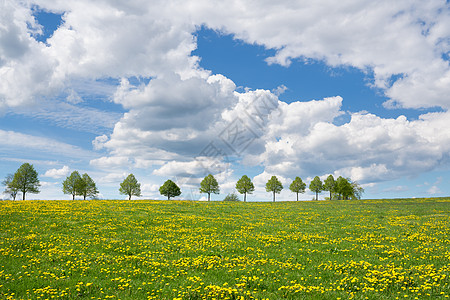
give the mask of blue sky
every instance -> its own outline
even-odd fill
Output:
[[[265,182],[274,174],[281,179],[285,188],[277,199],[292,200],[296,197],[287,188],[296,175],[308,182],[315,176],[343,176],[359,182],[365,189],[364,198],[421,197],[450,195],[450,115],[447,110],[450,105],[450,22],[449,3],[442,1],[396,3],[353,1],[340,5],[334,3],[259,4],[254,7],[245,1],[235,1],[220,10],[220,3],[197,1],[183,5],[165,1],[114,3],[28,1],[24,3],[9,1],[1,4],[0,59],[0,136],[5,142],[0,145],[0,178],[12,173],[24,162],[31,162],[39,172],[42,185],[40,194],[28,195],[28,199],[71,199],[62,193],[61,183],[72,171],[87,172],[97,183],[102,199],[123,199],[118,192],[119,183],[132,172],[142,184],[143,198],[164,199],[157,190],[167,178],[175,180],[183,190],[180,199],[202,199],[206,196],[198,194],[198,183],[207,172],[213,172],[221,186],[221,194],[211,197],[217,201],[234,191],[235,181],[245,174],[253,179],[257,190],[248,200],[270,201],[271,195],[263,190]],[[244,132],[240,146],[228,135],[233,128]],[[270,104],[266,111],[259,110],[260,121],[253,118],[260,104]],[[314,196],[308,191],[300,199],[309,200]],[[323,10],[329,6],[335,6],[333,10]]]

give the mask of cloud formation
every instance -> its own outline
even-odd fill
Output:
[[[265,153],[259,157],[269,173],[280,174],[290,178],[304,174],[333,174],[337,176],[341,175],[365,183],[384,181],[406,176],[413,176],[433,169],[438,166],[448,164],[450,155],[450,130],[442,125],[450,119],[449,113],[433,113],[422,115],[417,121],[409,121],[403,116],[393,119],[384,119],[369,113],[352,113],[350,122],[342,125],[334,125],[332,120],[344,112],[339,110],[343,98],[335,97],[319,101],[284,103],[280,104],[280,109],[284,112],[277,118],[273,118],[268,128]]]
[[[300,175],[333,173],[368,183],[382,181],[429,171],[449,161],[450,132],[447,128],[450,121],[450,68],[449,64],[450,10],[447,1],[335,1],[267,2],[202,0],[198,1],[61,1],[31,0],[19,3],[9,0],[0,2],[0,112],[10,111],[24,115],[24,107],[32,107],[27,115],[52,121],[64,128],[75,128],[100,135],[93,142],[94,150],[103,151],[103,157],[94,159],[83,150],[93,166],[104,169],[113,168],[115,173],[104,177],[105,183],[124,176],[122,170],[131,168],[154,168],[154,175],[165,176],[181,167],[198,174],[198,158],[211,142],[247,166],[263,166],[263,174],[276,174],[287,179]],[[195,34],[202,25],[233,36],[247,43],[261,45],[276,52],[266,63],[288,66],[294,61],[320,60],[331,67],[348,66],[364,71],[374,88],[380,90],[389,99],[383,104],[387,108],[417,108],[440,107],[442,112],[425,114],[413,121],[404,118],[385,119],[370,113],[345,112],[341,108],[343,99],[337,95],[311,101],[281,102],[275,93],[260,89],[238,92],[232,79],[203,69],[199,65],[200,58],[191,54],[197,48]],[[112,79],[100,91],[104,97],[126,109],[123,115],[84,107],[83,93],[102,79]],[[36,5],[41,9],[62,14],[62,24],[44,43],[33,38],[41,29],[30,9]],[[28,148],[68,154],[79,150],[74,147],[48,139],[30,136],[15,132],[0,131],[0,138],[29,139]],[[245,129],[253,134],[251,142],[240,148],[232,148],[224,139],[224,129]],[[337,125],[335,119],[345,113],[351,117],[350,123]],[[228,169],[229,164],[223,159],[216,163]],[[224,179],[233,171],[219,172]],[[264,107],[252,103],[271,104]],[[13,147],[13,142],[7,142],[7,147]]]
[[[51,169],[47,170],[43,176],[45,177],[49,177],[57,179],[64,177],[68,175],[70,171],[68,166],[64,166],[60,169]]]

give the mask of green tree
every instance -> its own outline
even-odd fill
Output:
[[[14,175],[12,174],[8,174],[4,181],[1,183],[5,186],[5,190],[4,193],[7,194],[12,197],[13,200],[15,200],[17,195],[19,191],[19,187],[18,186],[14,180]]]
[[[283,188],[283,186],[276,176],[272,176],[268,181],[266,184],[266,191],[268,192],[272,192],[273,194],[273,202],[275,202],[275,194],[277,193],[279,194]]]
[[[23,200],[25,200],[27,192],[36,194],[40,192],[39,189],[40,183],[38,178],[38,174],[32,165],[28,163],[23,163],[19,168],[14,175],[12,182],[14,183],[14,187],[17,187],[20,192],[22,192]]]
[[[82,195],[84,200],[88,197],[95,198],[99,192],[94,181],[93,182],[92,178],[86,173],[82,175],[82,182],[80,185],[80,195]]]
[[[208,201],[210,201],[210,193],[219,194],[220,190],[219,186],[217,181],[211,173],[204,178],[200,184],[200,193],[207,193],[208,195]]]
[[[240,201],[238,195],[237,195],[234,193],[230,194],[228,194],[224,199],[223,201],[228,202],[226,201],[233,202],[238,202]]]
[[[181,195],[181,191],[177,184],[170,180],[168,180],[159,188],[160,194],[168,197],[168,199],[169,201],[171,197],[175,197]]]
[[[83,180],[78,171],[73,171],[63,182],[62,184],[63,188],[63,193],[66,194],[71,194],[72,196],[72,200],[75,200],[75,196],[77,195],[81,195],[83,191],[84,185],[84,184]]]
[[[341,176],[340,175],[336,181],[336,191],[338,194],[338,199],[340,200],[345,199],[349,199],[349,197],[353,195],[353,188],[349,179],[344,178]]]
[[[316,193],[316,200],[318,200],[318,195],[322,190],[323,192],[323,186],[322,182],[318,176],[316,176],[311,182],[309,186],[309,189],[314,192]]]
[[[330,174],[324,182],[323,189],[323,190],[328,191],[329,191],[330,195],[330,200],[332,200],[332,193],[335,192],[336,184],[336,183],[333,176],[331,175]]]
[[[296,177],[292,183],[291,184],[289,188],[292,192],[296,193],[297,197],[297,201],[299,200],[298,195],[300,193],[304,193],[305,191],[306,185],[302,180],[300,177]]]
[[[137,180],[133,174],[129,174],[120,185],[119,192],[122,194],[127,195],[129,196],[128,200],[131,200],[132,195],[137,196],[141,196],[140,184]]]
[[[254,185],[249,177],[245,175],[244,175],[237,181],[236,185],[236,189],[239,193],[244,194],[244,202],[246,202],[246,195],[249,194],[253,194],[251,193],[255,190]]]

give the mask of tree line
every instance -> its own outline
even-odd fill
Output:
[[[318,194],[324,191],[329,191],[329,200],[354,199],[360,199],[364,190],[357,182],[352,182],[350,179],[339,176],[335,181],[334,176],[330,175],[322,182],[318,175],[310,182],[309,189],[316,194],[316,200],[318,200]],[[22,199],[25,200],[26,193],[39,193],[40,184],[37,172],[32,165],[24,162],[14,174],[9,174],[2,183],[6,187],[4,193],[10,195],[14,201],[19,193],[22,193]],[[85,201],[88,198],[96,198],[99,192],[94,181],[87,173],[80,175],[78,171],[73,171],[62,183],[62,189],[63,193],[72,195],[72,201],[77,196],[82,196]],[[127,195],[129,200],[134,196],[141,196],[140,184],[133,174],[129,174],[120,184],[119,191],[122,194]],[[208,195],[208,201],[211,201],[211,194],[220,194],[220,189],[219,184],[212,174],[209,174],[201,181],[199,191]],[[243,201],[247,202],[247,194],[251,194],[256,190],[251,180],[247,175],[243,175],[236,183],[235,187],[238,192],[243,195]],[[181,190],[176,183],[171,180],[167,180],[159,189],[161,195],[165,196],[169,199],[181,195]],[[265,185],[266,191],[273,194],[274,203],[277,195],[283,190],[283,186],[281,182],[276,176],[272,176]],[[296,194],[296,199],[298,202],[300,193],[305,193],[306,189],[306,184],[300,177],[296,177],[289,186],[290,191]]]

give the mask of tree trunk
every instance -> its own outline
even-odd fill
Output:
[[[25,200],[25,192],[22,191],[23,195],[23,200]]]
[[[332,200],[332,193],[330,189],[330,200]]]
[[[246,202],[246,193],[244,193],[244,202]]]
[[[131,200],[131,196],[132,196],[130,193],[128,201],[129,200]]]
[[[75,194],[72,194],[73,198],[72,200],[75,200]]]
[[[318,192],[316,190],[316,201],[318,201]]]
[[[297,193],[297,201],[299,201],[298,195],[299,193],[297,191],[296,195]]]
[[[82,200],[86,200],[86,194],[83,194],[84,199]]]
[[[273,193],[273,202],[275,202],[275,190]]]
[[[168,200],[170,200],[170,196],[168,196]]]
[[[210,193],[208,193],[208,202],[210,202]]]

